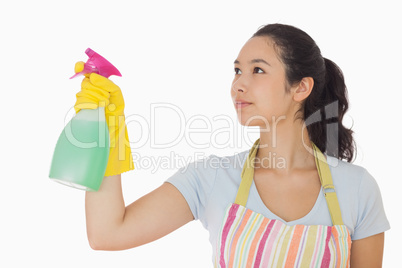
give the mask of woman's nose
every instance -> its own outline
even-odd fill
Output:
[[[235,93],[239,92],[243,92],[243,93],[247,91],[246,89],[247,87],[245,82],[246,82],[244,77],[238,77],[236,81],[235,79],[234,82],[232,84],[232,89]]]

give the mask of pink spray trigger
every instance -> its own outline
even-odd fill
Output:
[[[85,52],[88,56],[89,58],[85,64],[84,65],[84,70],[70,77],[70,79],[74,78],[80,75],[84,75],[90,73],[96,73],[107,78],[109,78],[111,75],[122,76],[118,69],[115,67],[108,61],[103,57],[91,49],[89,47]]]

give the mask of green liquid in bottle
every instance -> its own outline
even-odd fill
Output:
[[[109,134],[107,125],[104,120],[96,121],[81,120],[78,118],[73,118],[66,126],[58,139],[54,153],[49,177],[60,183],[76,188],[89,191],[97,191],[101,185],[105,172],[109,155]]]

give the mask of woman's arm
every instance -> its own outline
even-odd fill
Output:
[[[351,252],[351,268],[377,268],[382,267],[383,252],[384,244],[384,232],[379,234],[375,235],[362,239],[352,241]]]
[[[189,222],[193,220],[193,215],[185,199],[179,191],[174,186],[169,183],[165,183],[160,187],[129,205],[125,207],[122,191],[121,182],[121,175],[105,177],[98,192],[86,192],[85,204],[88,240],[92,248],[98,250],[121,250],[136,247],[150,242],[160,238]]]

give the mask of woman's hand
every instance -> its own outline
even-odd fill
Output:
[[[77,113],[82,109],[95,109],[99,107],[105,107],[105,114],[107,123],[109,128],[110,144],[109,160],[106,169],[105,176],[110,176],[118,174],[134,169],[134,166],[131,151],[125,119],[124,110],[125,103],[120,88],[109,79],[94,73],[92,73],[84,78],[81,85],[81,91],[76,94],[76,102],[74,108]],[[82,64],[76,63],[75,72],[79,72]]]

